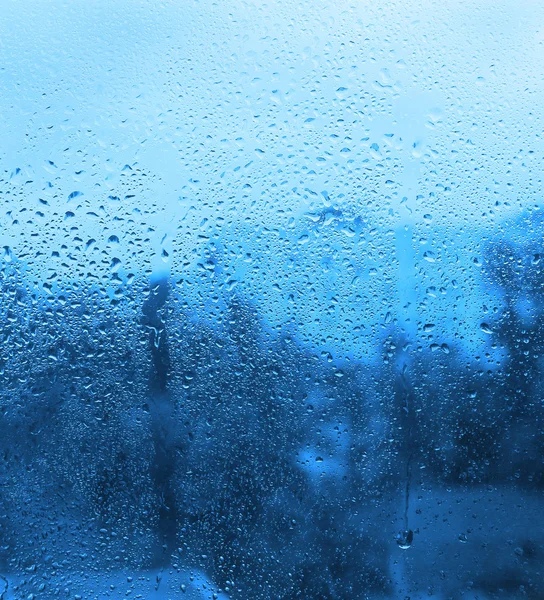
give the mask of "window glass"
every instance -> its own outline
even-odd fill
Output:
[[[544,4],[530,0],[382,0],[175,0],[2,1],[0,24],[0,600],[140,598],[153,599],[471,600],[544,599],[543,202]]]

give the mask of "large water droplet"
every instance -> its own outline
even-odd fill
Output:
[[[402,549],[406,549],[410,548],[413,542],[413,532],[410,528],[406,530],[402,530],[397,534],[396,539],[397,545]]]

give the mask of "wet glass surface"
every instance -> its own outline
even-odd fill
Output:
[[[0,600],[141,598],[150,599],[473,600],[544,599],[544,370],[543,57],[544,5],[530,1],[244,1],[2,1],[0,21]]]

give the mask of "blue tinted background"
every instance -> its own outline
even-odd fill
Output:
[[[0,242],[2,261],[0,569],[6,598],[121,597],[128,591],[145,598],[405,598],[542,598],[543,420],[542,385],[542,136],[544,8],[537,2],[135,2],[2,1],[0,23]]]

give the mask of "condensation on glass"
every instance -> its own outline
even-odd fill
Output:
[[[3,0],[0,21],[0,599],[109,598],[257,600],[336,599],[540,600],[544,599],[543,202],[544,5],[530,1],[275,1],[51,1]]]

